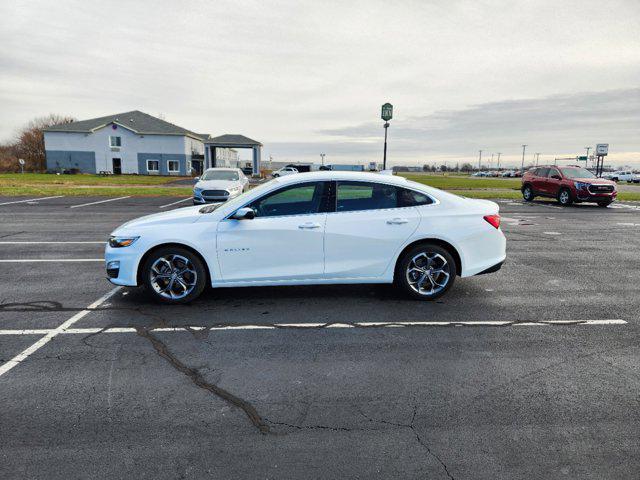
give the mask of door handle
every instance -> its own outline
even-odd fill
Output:
[[[394,219],[387,220],[387,224],[394,225],[396,225],[405,224],[409,222],[409,220],[404,218],[392,218]]]
[[[320,228],[321,225],[318,223],[308,222],[298,226],[299,229],[313,229]]]

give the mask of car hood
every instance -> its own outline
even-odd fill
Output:
[[[571,180],[575,181],[592,184],[606,184],[617,185],[614,181],[603,178],[576,178]]]
[[[214,189],[221,190],[230,188],[235,187],[240,185],[240,181],[216,180],[201,180],[196,183],[195,188],[210,189]]]
[[[198,212],[203,206],[194,206],[192,207],[186,207],[149,215],[132,220],[118,227],[112,234],[120,235],[125,231],[136,235],[136,229],[160,224],[164,225],[187,224],[194,223],[204,215]]]

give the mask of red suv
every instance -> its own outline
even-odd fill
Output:
[[[606,207],[615,200],[617,194],[615,182],[597,177],[585,168],[578,166],[542,166],[530,169],[522,176],[522,193],[525,201],[531,201],[537,196],[556,198],[561,205],[568,205],[574,202],[593,202],[602,207]]]

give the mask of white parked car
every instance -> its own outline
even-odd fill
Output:
[[[299,173],[299,172],[296,168],[292,167],[285,167],[273,172],[272,175],[275,178],[288,175],[295,174]]]
[[[628,171],[623,171],[609,172],[602,175],[603,177],[614,181],[619,182],[625,181],[629,183],[640,183],[640,175],[636,174],[631,171],[627,170]]]
[[[204,171],[202,176],[198,178],[193,190],[193,201],[194,205],[215,202],[225,202],[240,195],[249,188],[249,181],[240,168],[211,168]]]
[[[399,177],[374,173],[321,171],[274,179],[228,202],[200,207],[188,207],[143,217],[126,223],[114,231],[106,248],[105,259],[109,279],[116,285],[143,286],[160,301],[185,304],[199,296],[207,284],[213,287],[328,284],[395,283],[413,298],[433,300],[444,294],[453,284],[456,276],[466,277],[497,271],[505,259],[506,240],[501,230],[498,204],[489,201],[464,198]]]

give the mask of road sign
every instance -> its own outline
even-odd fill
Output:
[[[384,103],[386,104],[382,105],[381,112],[381,117],[384,121],[388,121],[392,119],[393,111],[393,106],[389,103]]]
[[[575,158],[579,161],[587,161],[588,159],[588,157],[586,156],[579,156]]]
[[[25,165],[25,160],[23,159],[18,159],[19,164],[21,165]]]
[[[609,144],[597,144],[596,147],[596,155],[599,156],[604,156],[608,155],[608,148]]]

